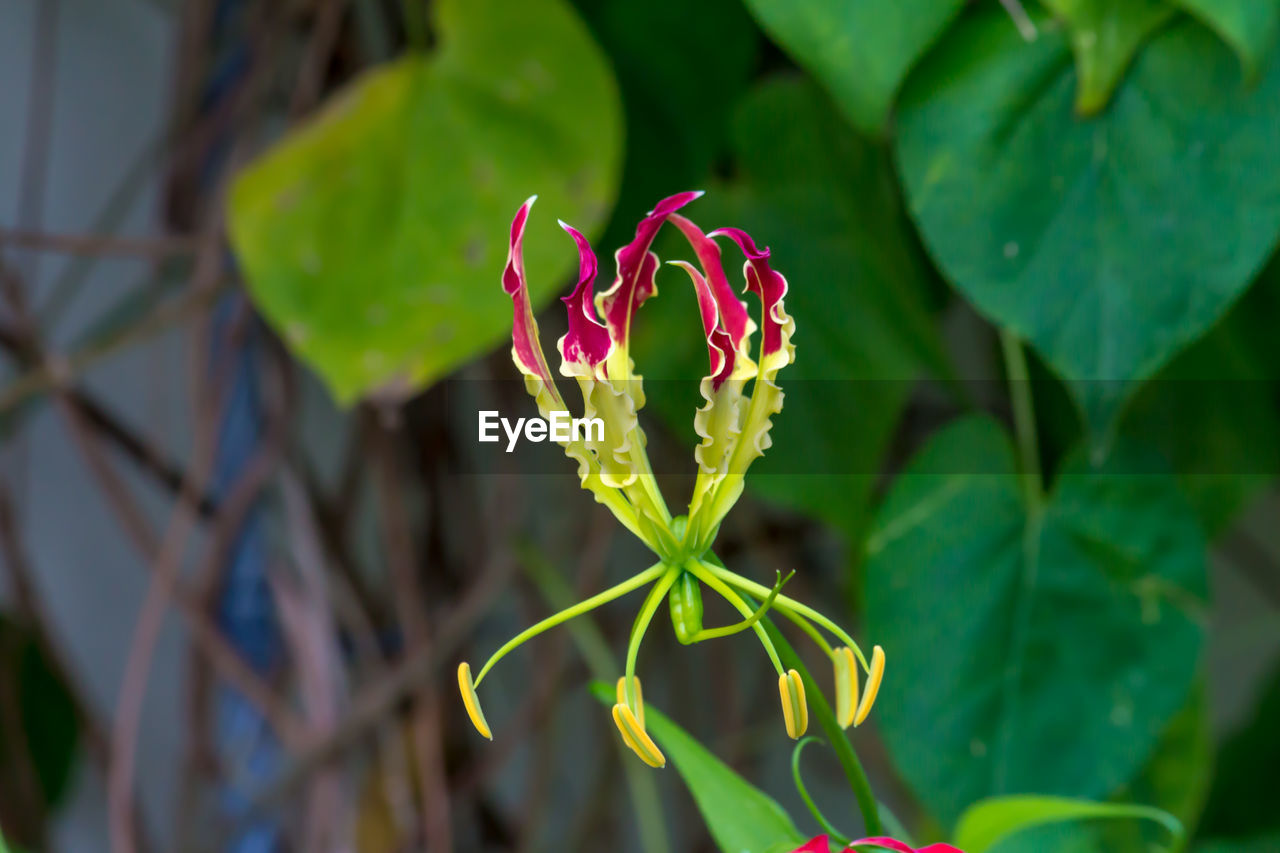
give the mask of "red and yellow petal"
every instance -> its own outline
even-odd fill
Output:
[[[722,235],[730,237],[746,255],[744,270],[748,289],[758,295],[763,305],[763,327],[760,369],[763,376],[773,376],[780,368],[794,362],[794,346],[791,341],[795,327],[794,321],[785,311],[784,300],[788,287],[785,277],[773,270],[769,262],[770,252],[769,248],[760,249],[746,232],[736,228],[725,228],[711,233],[711,237]]]
[[[596,257],[584,235],[561,220],[560,226],[574,239],[580,254],[580,270],[578,283],[570,294],[562,299],[568,309],[568,330],[558,343],[562,358],[561,374],[568,376],[604,377],[604,363],[614,346],[607,329],[597,316],[592,297],[598,267]]]
[[[659,261],[649,249],[660,228],[672,214],[703,194],[699,191],[677,194],[661,200],[638,225],[633,240],[616,252],[617,277],[611,287],[596,298],[596,304],[618,351],[625,358],[628,343],[631,320],[639,306],[657,291],[654,279]]]
[[[719,323],[731,341],[733,350],[741,354],[744,358],[748,356],[749,338],[757,326],[750,318],[746,304],[737,297],[724,272],[720,249],[715,240],[703,233],[695,223],[680,214],[672,214],[669,219],[682,233],[690,244],[708,281],[719,315]]]
[[[511,226],[508,258],[502,280],[504,290],[513,300],[512,358],[517,367],[526,376],[526,384],[531,394],[535,397],[545,417],[551,409],[564,409],[564,403],[557,389],[540,344],[537,324],[533,313],[523,259],[522,245],[529,212],[537,196],[532,196],[518,209]]]

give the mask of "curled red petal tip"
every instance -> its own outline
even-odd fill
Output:
[[[576,242],[580,256],[580,271],[578,283],[570,294],[561,298],[568,310],[568,330],[559,343],[560,351],[566,365],[580,364],[592,369],[606,360],[613,346],[608,330],[598,319],[592,299],[598,267],[597,259],[584,235],[576,229],[561,220],[559,224]]]
[[[734,350],[738,350],[754,328],[751,322],[746,305],[737,297],[725,274],[721,258],[721,249],[712,237],[703,233],[697,225],[682,215],[672,213],[670,220],[682,233],[693,249],[706,276],[720,316],[720,323],[730,339]]]
[[[631,319],[639,305],[656,291],[654,279],[657,267],[657,258],[649,250],[658,231],[670,215],[702,195],[702,191],[690,191],[673,195],[661,200],[638,224],[633,240],[616,252],[617,277],[612,286],[599,297],[599,306],[610,334],[614,342],[621,345],[628,340]]]
[[[745,266],[747,289],[757,294],[761,299],[764,309],[762,352],[767,357],[780,351],[784,343],[784,327],[787,321],[782,303],[787,291],[787,280],[779,273],[773,270],[769,262],[770,248],[760,249],[746,232],[736,228],[722,228],[710,233],[710,237],[722,235],[730,238],[736,243],[747,258]]]
[[[523,203],[513,219],[510,234],[509,251],[502,281],[504,290],[513,299],[513,357],[521,371],[534,377],[546,384],[554,396],[555,386],[540,345],[536,323],[533,314],[524,267],[522,248],[523,238],[530,210],[537,197],[535,194]]]
[[[685,270],[694,285],[701,320],[707,345],[710,369],[708,376],[712,381],[712,390],[718,390],[725,380],[732,374],[736,361],[736,353],[731,337],[719,324],[721,319],[715,298],[705,277],[693,266],[683,261],[672,261],[672,265],[678,266]]]

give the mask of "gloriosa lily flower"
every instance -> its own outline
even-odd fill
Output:
[[[895,851],[899,853],[964,853],[955,847],[944,843],[935,843],[918,849],[891,838],[883,837],[872,837],[851,841],[847,847],[842,848],[842,852],[859,848],[884,849]],[[831,849],[828,835],[820,835],[796,849],[791,853],[830,853]]]
[[[492,738],[475,690],[495,663],[521,643],[565,621],[643,587],[650,587],[633,626],[613,716],[625,743],[650,766],[664,766],[664,756],[645,730],[643,698],[635,670],[641,640],[665,595],[677,638],[687,644],[752,629],[777,672],[786,732],[794,739],[804,734],[809,720],[803,682],[795,669],[785,671],[760,619],[771,608],[798,625],[831,659],[835,674],[837,716],[842,727],[861,724],[871,710],[884,670],[884,652],[876,645],[869,663],[851,636],[823,614],[782,594],[781,572],[771,589],[728,570],[710,550],[721,522],[742,493],[747,468],[770,447],[771,417],[782,410],[783,394],[775,378],[794,358],[794,321],[785,313],[786,278],[771,268],[769,248],[760,249],[744,231],[730,227],[708,234],[677,212],[702,193],[686,192],[664,199],[639,223],[634,239],[616,253],[617,276],[611,288],[592,298],[598,260],[583,234],[561,222],[578,247],[581,271],[575,289],[563,299],[568,309],[568,332],[557,342],[562,358],[560,374],[578,381],[585,417],[603,420],[603,435],[573,436],[563,443],[566,454],[577,462],[580,482],[658,557],[656,564],[625,581],[539,622],[500,647],[473,679],[468,663],[458,665],[458,684],[470,718],[482,735]],[[706,403],[695,414],[697,478],[687,514],[672,516],[657,484],[645,451],[646,439],[636,414],[646,401],[629,349],[631,324],[638,307],[655,293],[659,260],[650,248],[662,225],[671,223],[690,243],[699,266],[677,261],[695,288],[710,367],[699,386]],[[543,354],[530,301],[521,250],[525,228],[534,197],[519,208],[512,224],[503,287],[514,303],[513,357],[544,419],[568,411]],[[757,326],[725,276],[717,237],[727,237],[744,253],[745,288],[761,300],[761,345],[753,360],[750,341]],[[702,585],[720,595],[744,616],[740,623],[715,629],[702,626]],[[859,698],[858,665],[869,673],[865,690]],[[843,645],[833,648],[819,628],[831,633]]]

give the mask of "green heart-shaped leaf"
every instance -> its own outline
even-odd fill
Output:
[[[964,5],[964,0],[756,0],[747,0],[747,5],[766,31],[827,88],[847,118],[864,131],[875,133],[884,129],[894,98],[905,75],[949,25]]]
[[[879,695],[879,720],[898,767],[928,807],[946,823],[955,820],[966,805],[987,796],[1026,792],[1100,800],[1137,775],[1166,726],[1187,700],[1202,640],[1201,611],[1206,592],[1205,543],[1192,509],[1150,460],[1118,448],[1101,471],[1088,468],[1079,455],[1068,460],[1042,508],[1025,505],[1009,440],[995,421],[972,417],[947,428],[933,438],[895,482],[869,539],[865,584],[869,635],[885,647],[892,667]]]
[[[559,217],[589,232],[603,225],[614,199],[619,174],[621,119],[615,83],[604,58],[575,14],[560,0],[440,0],[433,5],[440,48],[429,56],[412,55],[361,76],[333,99],[318,117],[288,136],[238,177],[230,198],[230,229],[253,299],[293,350],[318,371],[341,402],[375,391],[404,394],[422,387],[499,342],[510,331],[511,307],[499,284],[511,218],[526,196],[542,195],[524,244],[534,302],[543,302],[562,286],[561,276],[578,262],[571,243],[555,226]]]
[[[1236,51],[1250,76],[1255,75],[1280,39],[1280,0],[1171,0],[1213,29]]]
[[[1183,489],[1211,534],[1221,533],[1252,498],[1274,480],[1280,469],[1280,446],[1274,439],[1280,432],[1280,415],[1274,403],[1275,382],[1280,376],[1280,341],[1274,333],[1274,318],[1280,315],[1280,264],[1274,264],[1209,334],[1181,353],[1139,390],[1120,421],[1120,434],[1159,450],[1173,465]]]
[[[1186,846],[1178,843],[1176,827],[1194,826],[1203,808],[1213,761],[1213,745],[1209,727],[1207,693],[1202,684],[1193,689],[1191,701],[1175,716],[1162,735],[1145,767],[1135,779],[1116,790],[1104,806],[1117,810],[1114,817],[1125,818],[1124,809],[1132,809],[1131,818],[1148,817],[1152,820],[1094,820],[1081,816],[1088,823],[1059,824],[1049,823],[1027,828],[992,848],[999,853],[1098,853],[1102,851],[1178,851]],[[965,847],[966,853],[977,853]]]
[[[1026,43],[1002,14],[978,14],[954,28],[906,84],[899,107],[898,159],[912,214],[943,273],[986,315],[1030,342],[1059,374],[1071,382],[1095,435],[1108,426],[1132,387],[1211,326],[1245,289],[1263,264],[1280,233],[1280,62],[1273,58],[1254,86],[1244,84],[1236,59],[1212,34],[1190,20],[1162,31],[1141,53],[1103,113],[1090,120],[1079,119],[1071,106],[1077,78],[1065,34],[1043,28],[1037,41]]]
[[[1075,55],[1078,81],[1076,108],[1081,114],[1090,115],[1104,107],[1136,53],[1154,30],[1173,16],[1175,9],[1164,0],[1043,0],[1044,4],[1069,24],[1071,46]]]

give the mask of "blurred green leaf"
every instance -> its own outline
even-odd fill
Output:
[[[723,150],[728,139],[730,114],[751,81],[762,43],[755,25],[739,0],[701,0],[695,4],[679,0],[574,0],[578,8],[609,57],[618,77],[626,115],[625,163],[615,214],[603,239],[610,250],[631,240],[637,221],[662,197],[681,191],[705,187],[714,160]]]
[[[1160,823],[1176,841],[1185,835],[1181,823],[1171,815],[1159,809],[1143,806],[1041,796],[1008,796],[983,800],[970,807],[959,820],[953,843],[967,853],[984,853],[1002,840],[1030,828],[1047,824],[1103,819],[1148,820]]]
[[[706,229],[736,224],[773,249],[774,264],[790,281],[786,307],[796,321],[797,360],[778,377],[787,395],[784,411],[774,419],[772,448],[753,467],[749,485],[760,495],[812,514],[852,534],[864,526],[868,496],[903,404],[917,376],[948,370],[928,304],[929,269],[917,250],[899,203],[886,151],[853,133],[833,115],[827,97],[805,80],[790,76],[768,79],[745,100],[735,122],[737,181],[717,187],[688,211]],[[693,379],[706,373],[707,363],[691,287],[682,271],[660,272],[660,298],[647,303],[637,327],[637,361],[646,376]],[[677,430],[692,441],[692,415],[701,399],[692,380],[681,397],[662,399],[662,389],[654,390],[655,403]],[[692,256],[685,244],[673,239],[657,249],[663,259]],[[740,280],[737,250],[724,248],[725,266],[732,280]]]
[[[1136,802],[1157,807],[1176,818],[1189,833],[1193,829],[1205,805],[1213,760],[1213,743],[1210,729],[1208,691],[1202,679],[1193,690],[1191,699],[1169,724],[1143,770],[1134,781],[1121,787],[1110,799],[1115,803]],[[1103,837],[1107,849],[1149,849],[1151,845],[1164,840],[1150,824],[1130,824],[1106,826]]]
[[[1253,77],[1259,72],[1280,36],[1280,0],[1172,0],[1218,33],[1238,54],[1248,76]]]
[[[1139,49],[1154,31],[1172,17],[1175,10],[1164,0],[1043,0],[1044,4],[1067,23],[1075,59],[1077,80],[1076,108],[1081,114],[1092,115],[1104,107]]]
[[[1230,735],[1221,746],[1203,823],[1204,832],[1209,835],[1241,837],[1280,829],[1280,815],[1276,808],[1275,774],[1280,762],[1280,669],[1276,669],[1264,685],[1252,718],[1242,727]]]
[[[805,840],[788,815],[773,799],[746,781],[650,704],[645,704],[646,728],[686,783],[717,845],[726,853],[778,853],[791,850]],[[601,682],[593,682],[591,692],[603,705],[612,706],[616,700],[614,686]]]
[[[21,745],[32,765],[43,804],[51,811],[60,805],[68,792],[78,756],[80,731],[73,699],[57,672],[54,663],[47,659],[33,636],[0,613],[0,673],[0,678],[16,677],[11,686],[17,689],[17,708],[22,730],[16,733],[0,728],[0,777],[9,769],[15,768],[15,736],[22,739]],[[4,779],[0,779],[0,792],[5,788]]]
[[[1194,849],[1195,853],[1274,853],[1280,849],[1280,834],[1276,834],[1247,839],[1216,840],[1198,844]]]
[[[296,353],[317,369],[342,403],[375,391],[403,396],[499,343],[510,331],[510,302],[499,285],[511,217],[526,196],[541,194],[524,243],[533,299],[538,304],[557,292],[577,259],[572,244],[555,225],[559,217],[589,232],[603,226],[615,197],[620,160],[621,117],[615,83],[602,53],[564,0],[443,0],[432,4],[441,47],[429,56],[411,55],[361,76],[333,99],[316,119],[292,133],[238,177],[230,197],[230,231],[258,307]]]
[[[1159,450],[1171,462],[1180,483],[1210,534],[1220,533],[1280,471],[1280,415],[1275,404],[1276,382],[1280,375],[1280,338],[1275,334],[1273,317],[1280,316],[1280,264],[1274,264],[1210,333],[1183,352],[1139,391],[1122,417],[1120,434]]]
[[[1107,799],[1113,805],[1130,805],[1137,803],[1157,808],[1175,818],[1189,832],[1196,822],[1204,804],[1212,760],[1212,745],[1209,728],[1206,692],[1202,683],[1194,689],[1191,701],[1176,715],[1163,734],[1146,765],[1134,781],[1120,787]],[[1149,821],[1102,821],[1079,824],[1047,824],[1027,829],[995,845],[997,853],[1102,853],[1106,851],[1150,851],[1168,848],[1170,837],[1167,830]]]
[[[1166,726],[1187,700],[1202,640],[1201,611],[1206,594],[1205,543],[1192,510],[1157,464],[1136,453],[1114,452],[1103,469],[1090,469],[1078,454],[1068,458],[1043,508],[1029,513],[1023,501],[1010,441],[996,422],[975,416],[937,433],[897,479],[877,517],[869,543],[865,576],[868,634],[885,647],[891,665],[878,702],[880,724],[897,766],[931,812],[948,824],[970,803],[993,794],[1033,793],[1095,799],[1107,796],[1139,773]]]
[[[909,70],[947,28],[964,5],[964,0],[783,0],[746,0],[748,6],[770,36],[825,86],[848,119],[865,132],[878,133],[884,129],[898,88]]]
[[[1079,120],[1070,107],[1076,79],[1065,34],[1044,28],[1034,43],[1024,42],[1003,14],[966,17],[925,61],[904,88],[899,115],[898,158],[912,213],[943,272],[986,315],[1030,342],[1071,385],[1095,437],[1105,432],[1136,380],[1145,379],[1213,324],[1248,286],[1280,234],[1280,62],[1271,62],[1255,87],[1243,84],[1238,63],[1214,36],[1190,21],[1163,31],[1145,48],[1103,114],[1091,120]]]

